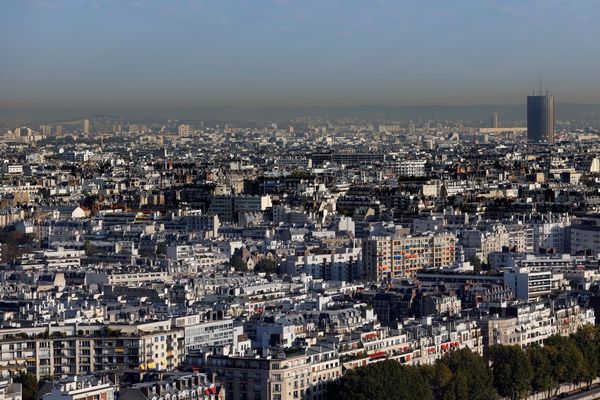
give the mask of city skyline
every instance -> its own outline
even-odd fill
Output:
[[[590,1],[537,1],[527,2],[467,1],[452,5],[445,2],[316,2],[279,1],[214,3],[198,1],[110,1],[31,0],[5,3],[0,18],[0,34],[11,39],[0,45],[6,61],[0,79],[4,95],[0,100],[1,108],[55,107],[200,106],[339,106],[521,104],[542,72],[552,91],[567,103],[600,103],[598,79],[594,79],[598,56],[591,51],[598,29],[590,18],[600,11],[600,6]]]
[[[382,400],[600,398],[600,376],[600,80],[596,79],[600,55],[595,51],[600,3],[586,0],[0,0],[0,199],[0,400]]]

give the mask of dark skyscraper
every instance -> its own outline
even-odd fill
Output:
[[[555,123],[554,96],[546,94],[546,95],[528,96],[527,101],[527,135],[529,143],[543,143],[554,144]]]

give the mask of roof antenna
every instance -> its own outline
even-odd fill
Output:
[[[539,77],[539,96],[542,96],[542,75],[540,72]]]

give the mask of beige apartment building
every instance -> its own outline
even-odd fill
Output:
[[[68,375],[83,375],[99,371],[120,367],[136,369],[142,372],[150,370],[160,370],[167,371],[175,369],[183,360],[185,352],[184,345],[184,329],[171,329],[170,321],[157,323],[133,325],[111,325],[107,328],[99,325],[62,327],[62,331],[36,333],[27,329],[22,329],[12,334],[4,334],[0,342],[0,370],[7,374],[25,371],[35,375],[37,379],[44,377],[60,377]]]
[[[363,239],[363,251],[364,275],[366,279],[380,281],[387,278],[397,278],[415,275],[418,270],[425,268],[445,268],[450,267],[454,264],[455,256],[455,236],[448,233],[435,233],[437,234],[412,236],[413,235],[379,236]]]
[[[575,332],[584,325],[593,325],[595,321],[594,310],[584,308],[573,302],[569,302],[565,304],[558,304],[556,299],[550,304],[543,302],[533,302],[507,307],[503,315],[494,315],[490,318],[482,321],[482,328],[485,346],[502,345],[516,345],[524,347],[536,344],[541,345],[545,339],[553,335],[567,336]]]
[[[225,386],[229,400],[289,400],[300,399],[315,400],[323,398],[327,382],[339,378],[343,372],[335,348],[323,346],[312,346],[296,354],[286,354],[282,352],[273,356],[261,357],[231,356],[212,355],[207,358],[205,368],[210,373],[215,373],[219,379]]]

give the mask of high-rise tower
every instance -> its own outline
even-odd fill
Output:
[[[554,95],[537,95],[527,96],[527,134],[528,142],[533,143],[540,143],[553,144],[555,132],[555,118]]]
[[[82,130],[84,134],[89,134],[90,132],[90,121],[87,119],[83,119],[82,122]]]
[[[498,128],[499,126],[499,115],[497,112],[493,112],[491,116],[491,128]]]

